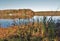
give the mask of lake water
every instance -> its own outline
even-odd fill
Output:
[[[0,19],[0,27],[6,27],[4,28],[11,26],[15,23],[18,25],[21,24],[25,24],[26,22],[26,24],[30,22],[33,22],[33,18],[36,23],[38,18],[40,22],[41,21],[43,20],[43,16],[35,16],[33,17],[30,19],[19,19],[21,20],[17,19]],[[60,16],[54,16],[53,19],[54,20],[57,22],[57,21],[55,20],[60,19]],[[52,16],[47,16],[47,21],[50,17]]]

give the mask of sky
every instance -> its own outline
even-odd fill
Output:
[[[50,10],[55,11],[57,10],[60,11],[60,0],[0,0],[0,10],[11,9],[30,9],[34,11],[52,11]]]

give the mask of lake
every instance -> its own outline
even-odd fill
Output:
[[[35,16],[29,19],[19,19],[21,20],[17,19],[0,19],[0,27],[4,27],[5,28],[11,26],[15,23],[17,24],[15,25],[24,24],[28,24],[29,22],[33,22],[34,19],[34,22],[37,22],[37,18],[40,22],[41,21],[43,20],[43,16]],[[60,16],[54,16],[52,18],[54,19],[52,20],[55,20],[56,23],[59,18],[60,21]],[[51,17],[51,16],[47,16],[47,20]]]

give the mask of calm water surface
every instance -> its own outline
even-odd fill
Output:
[[[7,27],[12,26],[15,22],[17,25],[21,24],[25,24],[26,22],[26,24],[30,22],[33,22],[33,18],[36,23],[38,18],[40,22],[41,21],[43,20],[43,16],[35,16],[30,19],[19,19],[21,20],[17,19],[13,20],[14,19],[0,19],[0,27]],[[54,20],[60,19],[60,16],[54,16],[53,19]],[[47,16],[47,21],[50,17],[52,16]]]

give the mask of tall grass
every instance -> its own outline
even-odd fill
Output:
[[[43,21],[39,22],[39,19],[37,19],[37,23],[35,22],[32,23],[32,26],[29,25],[21,25],[21,26],[18,26],[19,28],[16,33],[18,34],[14,36],[12,36],[12,38],[8,37],[8,38],[6,38],[8,41],[57,41],[57,40],[55,40],[56,39],[56,36],[55,36],[55,27],[56,27],[55,21],[52,19],[52,17],[50,17],[50,19],[47,21],[47,17],[43,17]],[[24,28],[22,28],[23,26]],[[14,21],[14,22],[16,22]],[[20,19],[19,19],[20,20]],[[15,23],[16,24],[16,23]]]

